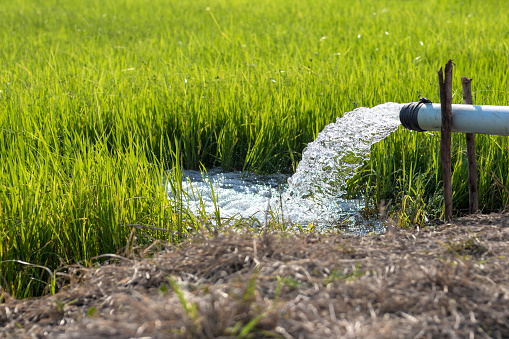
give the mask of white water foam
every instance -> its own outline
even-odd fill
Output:
[[[294,212],[295,220],[313,221],[328,224],[338,223],[338,210],[348,211],[351,207],[345,201],[340,199],[347,180],[355,174],[355,170],[367,159],[372,145],[384,139],[400,126],[399,113],[404,104],[392,103],[386,103],[370,108],[361,107],[345,114],[334,123],[329,124],[320,132],[315,140],[307,145],[295,174],[288,180],[289,187],[284,196],[285,206]]]
[[[202,175],[200,171],[187,170],[183,171],[182,187],[187,198],[185,202],[191,210],[196,212],[204,207],[207,215],[212,215],[218,207],[222,218],[238,217],[239,218],[256,220],[262,223],[266,222],[272,212],[281,210],[280,205],[280,196],[286,190],[288,175],[257,175],[252,173],[232,172],[222,172],[220,168],[215,168]]]
[[[264,223],[268,217],[272,217],[270,211],[280,213],[282,207],[285,221],[292,224],[296,223],[305,226],[310,223],[317,225],[330,226],[341,224],[348,220],[350,224],[362,223],[362,219],[357,211],[361,202],[341,199],[346,181],[354,175],[356,170],[368,157],[371,145],[382,140],[399,127],[399,111],[405,104],[386,103],[372,108],[358,108],[325,127],[315,140],[307,145],[295,174],[289,178],[282,175],[263,176],[236,172],[224,173],[216,169],[208,172],[208,177],[203,179],[201,173],[196,171],[183,171],[183,187],[189,197],[188,203],[191,210],[199,210],[201,203],[196,192],[200,193],[206,213],[213,214],[217,205],[222,217],[256,218]],[[213,200],[209,182],[212,182],[215,198]],[[287,178],[288,185],[284,183]]]

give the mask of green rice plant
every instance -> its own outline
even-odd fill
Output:
[[[443,193],[439,152],[440,133],[421,133],[402,131],[390,136],[385,140],[373,146],[369,161],[363,166],[349,183],[349,196],[366,196],[366,206],[379,206],[382,200],[388,201],[392,207],[388,214],[396,213],[401,223],[405,225],[423,225],[429,220],[441,217],[443,213]],[[479,188],[479,205],[481,210],[487,212],[503,209],[509,199],[507,167],[509,163],[508,150],[504,146],[507,142],[507,137],[477,135],[476,140],[477,163],[479,174],[478,182]],[[457,214],[468,211],[468,174],[464,134],[453,133],[452,162],[453,201]],[[406,134],[412,135],[399,140]]]
[[[164,0],[85,1],[19,0],[2,4],[0,11],[0,232],[1,285],[17,297],[40,295],[52,277],[35,266],[20,266],[11,260],[19,260],[55,271],[61,264],[86,263],[91,257],[124,249],[130,231],[121,225],[136,224],[150,225],[170,230],[166,233],[147,229],[147,238],[139,231],[139,241],[150,242],[150,237],[177,242],[199,230],[206,215],[194,216],[185,205],[179,174],[181,170],[222,166],[223,170],[247,170],[272,173],[292,173],[305,147],[329,123],[358,106],[373,106],[387,101],[414,102],[422,95],[438,102],[437,70],[449,57],[455,60],[454,101],[461,102],[459,75],[473,77],[474,103],[507,105],[508,3],[493,0],[429,1],[412,4],[395,0],[304,1],[232,0],[179,2]],[[441,183],[436,134],[419,134],[401,130],[373,147],[370,158],[348,185],[349,195],[366,195],[366,201],[377,207],[382,198],[392,202],[395,214],[403,198],[414,201],[413,209],[428,218],[441,215],[440,198]],[[508,174],[507,137],[477,136],[481,202],[483,210],[496,210],[508,203]],[[466,205],[464,148],[460,136],[454,138],[454,200],[460,210]],[[168,200],[167,187],[179,199]]]
[[[183,208],[168,201],[165,187],[157,184],[156,179],[165,177],[161,165],[147,161],[143,147],[132,140],[126,148],[112,156],[106,143],[91,145],[81,138],[74,138],[75,147],[63,147],[57,152],[48,145],[54,141],[48,133],[46,136],[32,137],[19,136],[30,146],[22,158],[13,149],[19,144],[14,141],[3,146],[9,156],[5,158],[1,183],[2,224],[3,228],[0,256],[4,280],[12,283],[7,288],[17,296],[28,296],[44,288],[47,280],[45,271],[33,269],[38,266],[55,268],[64,263],[82,262],[102,253],[114,253],[125,246],[128,232],[122,225],[135,223],[153,225],[170,230],[172,240],[176,241],[191,230],[183,222]],[[33,265],[21,268],[13,262],[21,259]],[[167,236],[162,232],[152,232],[153,237]],[[19,290],[25,283],[33,287]]]

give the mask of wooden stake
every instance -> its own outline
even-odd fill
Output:
[[[476,160],[475,149],[475,134],[471,133],[466,133],[467,156],[468,168],[469,199],[469,213],[472,214],[478,212],[478,197],[477,174]],[[471,83],[472,79],[467,77],[462,77],[463,99],[464,104],[472,105],[473,103],[471,87]]]
[[[452,218],[452,211],[453,207],[452,200],[452,181],[451,158],[451,136],[452,114],[452,81],[453,61],[449,60],[445,67],[445,79],[441,68],[438,73],[439,79],[440,89],[441,111],[442,117],[441,136],[440,153],[442,164],[442,172],[444,195],[444,217],[445,221],[450,221]]]

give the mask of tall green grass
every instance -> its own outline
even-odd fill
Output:
[[[348,192],[349,196],[365,196],[367,211],[378,213],[379,206],[386,204],[384,212],[398,220],[401,226],[422,225],[431,220],[443,216],[443,192],[439,151],[441,134],[433,132],[420,133],[401,130],[381,142],[373,146],[369,159],[349,182]],[[485,212],[497,211],[509,206],[509,184],[508,165],[509,149],[507,137],[476,135],[476,146],[480,209]],[[465,138],[464,134],[454,133],[452,139],[453,199],[456,215],[468,214],[468,174]]]
[[[331,1],[208,1],[130,0],[117,1],[81,0],[64,2],[55,0],[18,1],[6,2],[0,8],[0,250],[0,285],[20,298],[40,294],[50,278],[46,270],[12,261],[21,260],[55,270],[60,264],[86,263],[91,257],[125,247],[131,230],[121,224],[143,224],[164,228],[171,232],[148,231],[137,235],[140,241],[151,237],[176,241],[199,228],[200,222],[182,206],[167,199],[163,180],[169,180],[178,192],[178,174],[172,182],[165,171],[181,165],[185,168],[222,166],[224,170],[252,170],[264,172],[293,172],[303,149],[324,126],[357,106],[373,106],[387,101],[404,102],[416,101],[421,94],[438,102],[437,69],[450,58],[455,59],[455,102],[461,102],[459,74],[473,77],[474,103],[507,105],[509,5],[499,1]],[[440,215],[440,188],[436,135],[399,131],[373,148],[371,159],[350,183],[350,194],[367,193],[374,206],[383,198],[398,206],[404,202],[416,215],[425,210],[428,216]],[[482,207],[494,209],[506,204],[508,180],[507,138],[479,137]],[[455,198],[461,208],[465,203],[464,154],[455,152]],[[495,184],[493,172],[501,183]]]

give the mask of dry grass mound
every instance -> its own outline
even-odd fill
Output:
[[[169,247],[149,257],[124,259],[94,268],[70,267],[71,285],[55,295],[29,300],[16,300],[4,294],[0,310],[0,337],[98,338],[241,337],[319,338],[330,337],[359,338],[425,338],[438,337],[463,338],[484,337],[509,338],[509,214],[493,214],[488,216],[472,216],[460,219],[450,224],[413,231],[397,230],[381,236],[360,237],[351,235],[231,234],[191,240],[177,247]]]

